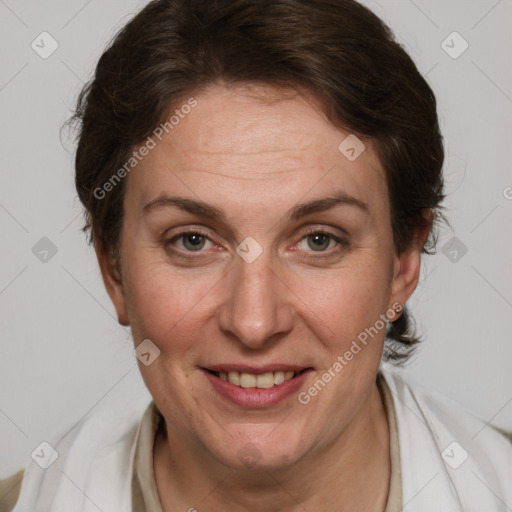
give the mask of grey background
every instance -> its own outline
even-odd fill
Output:
[[[70,1],[0,0],[0,52],[1,164],[0,217],[2,240],[0,255],[0,478],[17,470],[41,441],[52,441],[95,408],[149,395],[139,375],[129,330],[118,325],[113,308],[103,287],[93,251],[86,243],[81,228],[81,210],[73,186],[73,142],[69,139],[60,140],[59,129],[71,112],[76,96],[108,40],[146,1],[108,0]],[[512,4],[510,0],[450,1],[403,0],[384,2],[364,2],[391,26],[437,94],[446,148],[447,213],[454,229],[443,229],[437,255],[424,257],[421,283],[410,302],[426,341],[405,372],[421,385],[450,397],[488,421],[512,430],[512,345],[509,334],[512,327],[512,250],[511,229],[512,206],[511,139],[512,99],[511,40]],[[43,60],[30,46],[43,30],[49,32],[60,46],[51,56]],[[455,30],[469,43],[469,48],[455,60],[440,45]],[[42,263],[46,241],[39,242],[45,236],[56,246]],[[456,50],[461,42],[447,40]]]

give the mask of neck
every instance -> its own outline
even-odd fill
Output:
[[[230,510],[258,512],[320,510],[383,512],[386,506],[390,475],[389,430],[385,409],[378,387],[374,384],[352,421],[333,443],[309,454],[291,467],[274,471],[262,470],[249,470],[237,471],[218,463],[207,464],[208,457],[190,456],[189,442],[179,437],[174,430],[166,429],[173,434],[169,437],[162,435],[156,437],[154,449],[154,471],[163,512],[169,512],[180,508],[184,510],[205,509],[215,512],[225,511],[228,503]]]

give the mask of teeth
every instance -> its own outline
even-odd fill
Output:
[[[279,371],[274,373],[274,384],[277,385],[281,384],[284,382],[285,378],[285,374],[283,371]]]
[[[229,372],[228,375],[228,381],[232,384],[237,385],[235,386],[240,386],[240,376],[239,372]]]
[[[292,379],[295,375],[295,371],[286,371],[268,372],[263,374],[257,375],[246,373],[242,373],[234,371],[225,373],[227,372],[220,371],[219,374],[220,380],[227,381],[234,385],[245,388],[254,388],[267,389],[279,385],[288,380]]]
[[[273,387],[275,382],[274,375],[271,371],[267,373],[258,375],[256,378],[256,387],[259,388],[265,389]]]
[[[256,387],[257,379],[258,378],[254,375],[249,374],[245,373],[241,373],[240,376],[240,386],[246,388],[252,388]]]

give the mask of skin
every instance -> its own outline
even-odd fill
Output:
[[[417,243],[398,256],[393,247],[388,193],[384,173],[370,141],[365,141],[366,149],[355,161],[349,161],[337,148],[349,133],[330,124],[309,96],[264,85],[237,88],[215,85],[194,95],[198,103],[135,168],[127,178],[121,244],[121,275],[117,272],[109,251],[96,247],[105,286],[115,306],[120,323],[131,326],[135,345],[148,338],[162,351],[150,366],[139,365],[141,374],[166,422],[167,435],[156,438],[154,450],[155,476],[163,510],[256,511],[343,510],[384,511],[390,478],[388,423],[375,380],[383,349],[384,328],[305,406],[294,395],[271,407],[250,410],[233,404],[218,395],[199,368],[222,363],[268,364],[273,362],[314,367],[301,391],[309,389],[349,348],[353,340],[395,303],[405,303],[416,287],[420,268],[420,250],[428,231],[418,234]],[[169,206],[143,211],[144,206],[164,193],[207,202],[225,213],[225,222],[219,222]],[[367,204],[368,211],[344,204],[293,221],[285,214],[298,204],[330,195],[340,190]],[[264,249],[256,260],[248,264],[234,250],[249,235]],[[174,237],[196,228],[208,235],[198,253],[185,237]],[[347,240],[345,246],[328,237],[317,242],[305,232],[312,227]],[[259,457],[249,466],[239,456],[251,442]]]

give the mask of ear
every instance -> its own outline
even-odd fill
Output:
[[[125,326],[129,325],[124,291],[124,287],[113,253],[112,249],[106,249],[100,244],[96,242],[95,250],[105,287],[110,298],[115,307],[119,323]]]
[[[432,226],[432,218],[430,213],[425,213],[426,224],[417,233],[415,238],[410,246],[401,253],[395,255],[393,275],[391,286],[390,308],[393,309],[391,305],[396,303],[405,304],[416,288],[418,283],[421,267],[421,252]],[[390,320],[393,321],[400,317],[398,312],[396,318]]]

